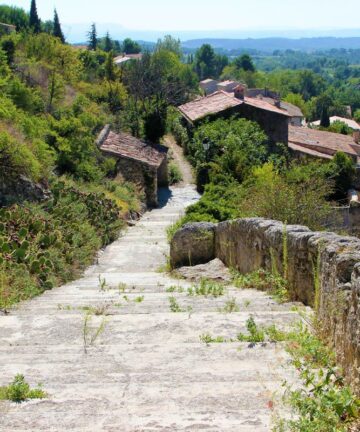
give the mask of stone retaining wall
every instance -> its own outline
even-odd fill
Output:
[[[252,218],[207,225],[201,224],[201,230],[206,246],[202,248],[201,262],[217,258],[221,259],[227,266],[236,268],[242,273],[248,273],[263,268],[270,271],[275,268],[282,274],[284,263],[284,245],[286,244],[285,255],[290,294],[293,300],[297,300],[314,307],[316,291],[318,294],[318,315],[324,331],[324,335],[335,349],[339,364],[343,367],[348,380],[359,393],[360,384],[360,239],[353,237],[343,237],[327,232],[313,232],[302,226],[285,226],[279,222],[257,218]],[[199,235],[194,243],[188,233],[194,232],[200,229],[200,224],[189,224],[174,235],[171,247],[171,262],[174,267],[185,264],[194,265],[186,257],[196,257],[199,249]],[[177,241],[181,238],[181,244]]]

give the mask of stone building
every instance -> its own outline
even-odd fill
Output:
[[[109,126],[105,126],[98,139],[97,144],[102,153],[111,156],[117,160],[116,169],[118,174],[122,176],[124,180],[134,183],[139,191],[145,193],[146,203],[149,208],[158,206],[158,188],[164,186],[168,186],[167,148],[160,145],[151,145],[124,132],[116,133],[111,131]]]
[[[303,127],[299,127],[289,126],[289,141],[288,146],[293,155],[297,157],[307,157],[325,159],[332,159],[337,152],[342,152],[348,155],[353,160],[354,164],[359,164],[360,160],[360,145],[353,136],[345,135]]]
[[[286,110],[282,109],[263,100],[255,98],[250,98],[245,95],[246,89],[244,85],[239,85],[231,92],[217,91],[208,96],[199,98],[193,101],[177,107],[190,126],[195,125],[205,119],[224,117],[226,118],[236,114],[240,117],[257,122],[265,132],[269,138],[270,143],[281,143],[288,144],[288,125],[291,117]]]

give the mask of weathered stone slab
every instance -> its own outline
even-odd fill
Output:
[[[175,268],[183,266],[191,266],[206,263],[215,258],[215,229],[216,225],[212,223],[201,222],[199,223],[195,223],[187,224],[181,229],[177,231],[172,240],[171,243],[170,259],[172,268]]]

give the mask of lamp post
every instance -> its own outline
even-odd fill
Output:
[[[208,138],[205,138],[202,144],[203,146],[203,147],[205,154],[205,160],[207,163],[208,159],[208,154],[210,147],[210,142]]]

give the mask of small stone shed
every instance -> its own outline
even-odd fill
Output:
[[[129,134],[124,132],[114,133],[108,124],[102,131],[98,137],[97,144],[102,153],[117,159],[116,170],[125,180],[133,183],[137,186],[138,190],[145,194],[147,206],[151,208],[158,206],[158,187],[168,187],[167,148],[160,145],[152,145]]]

